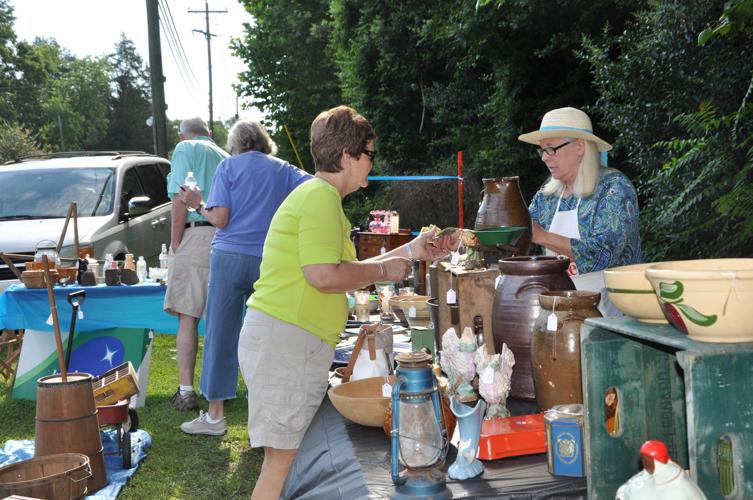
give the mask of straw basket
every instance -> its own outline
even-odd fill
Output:
[[[26,270],[21,273],[21,280],[27,288],[46,288],[46,283],[43,269],[35,269],[33,270]],[[57,271],[52,268],[49,272],[53,285],[57,283],[59,275]]]
[[[0,497],[11,496],[52,499],[72,499],[83,498],[87,492],[87,481],[91,474],[89,459],[86,455],[75,453],[63,453],[29,459],[0,468]]]

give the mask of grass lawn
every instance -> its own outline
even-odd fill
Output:
[[[249,498],[259,472],[263,456],[261,449],[250,450],[246,429],[247,407],[243,382],[239,379],[237,398],[226,403],[225,412],[228,423],[228,433],[222,437],[185,435],[179,428],[180,423],[195,417],[199,413],[174,411],[168,401],[178,386],[178,371],[175,359],[175,335],[155,335],[145,407],[137,410],[141,428],[151,435],[153,442],[137,473],[130,480],[118,496],[122,499],[162,499],[175,498],[198,499],[223,498],[228,499]],[[0,444],[9,439],[33,439],[35,428],[35,402],[11,399],[9,388],[0,381]],[[201,338],[200,340],[197,371],[201,364]],[[207,410],[207,402],[200,398],[200,408]]]

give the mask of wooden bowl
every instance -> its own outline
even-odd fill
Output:
[[[398,296],[397,304],[402,311],[407,321],[410,328],[420,327],[424,328],[428,327],[431,322],[429,307],[427,301],[430,297],[423,295],[414,295],[410,296]],[[415,315],[411,317],[410,312],[412,306],[415,310]]]
[[[386,382],[385,377],[373,377],[340,384],[329,389],[328,395],[333,405],[342,416],[358,424],[373,427],[382,427],[386,408],[390,397],[382,397],[382,385]],[[395,375],[387,377],[389,383],[395,385]]]

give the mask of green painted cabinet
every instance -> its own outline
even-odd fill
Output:
[[[584,401],[586,409],[586,460],[589,499],[613,498],[618,487],[641,469],[638,449],[647,439],[660,439],[667,444],[673,459],[687,468],[708,498],[731,499],[753,498],[753,343],[724,344],[695,342],[671,326],[642,323],[629,318],[590,318],[583,324],[581,335],[581,347]]]

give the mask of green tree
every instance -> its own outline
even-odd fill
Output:
[[[746,30],[729,37],[717,37],[705,46],[698,47],[698,34],[724,9],[721,1],[692,0],[659,2],[639,14],[627,29],[603,43],[586,42],[583,56],[591,65],[599,95],[597,105],[605,122],[617,133],[615,147],[625,159],[638,188],[641,204],[642,237],[646,261],[656,260],[741,255],[750,255],[751,228],[747,217],[733,208],[750,206],[750,150],[751,116],[744,97],[749,94],[753,60],[741,56],[745,47],[753,47],[753,31]]]
[[[0,164],[16,159],[22,156],[29,155],[41,151],[39,147],[27,131],[22,128],[17,124],[0,121]]]
[[[340,104],[340,93],[335,68],[327,54],[326,49],[330,34],[328,0],[243,0],[244,7],[255,18],[255,24],[245,24],[245,34],[243,40],[234,40],[231,44],[234,54],[242,59],[248,69],[239,75],[238,96],[247,98],[250,104],[263,111],[266,117],[266,123],[279,147],[279,156],[294,164],[298,162],[283,126],[286,124],[307,171],[313,171],[313,162],[309,153],[309,127],[316,115],[323,110]]]
[[[16,40],[16,36],[13,30],[13,24],[15,20],[12,7],[7,0],[0,0],[0,115],[6,119],[14,119],[13,95],[12,88],[15,80],[14,75],[14,59],[15,55],[13,50]]]
[[[109,125],[104,138],[99,144],[99,149],[112,150],[138,150],[150,152],[154,152],[152,129],[146,124],[146,120],[151,116],[150,85],[148,70],[131,41],[121,34],[121,39],[115,48],[115,53],[108,56],[112,67],[110,78],[112,83],[112,95],[109,101],[110,112]]]

